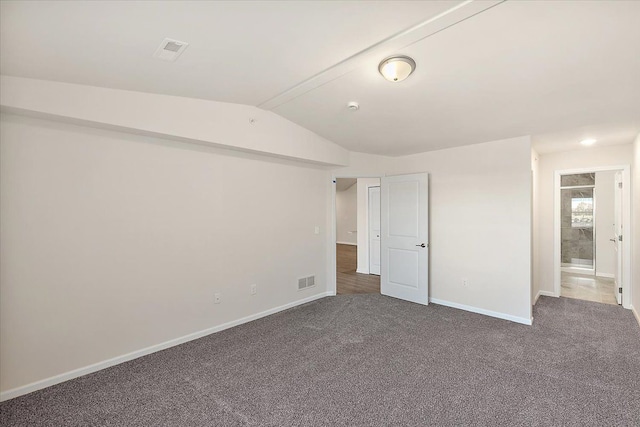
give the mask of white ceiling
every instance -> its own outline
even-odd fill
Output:
[[[402,46],[380,43],[391,36],[459,5],[460,1],[424,2],[377,1],[373,2],[312,1],[258,2],[0,2],[0,70],[2,74],[263,106],[351,150],[390,155],[400,155],[531,134],[540,153],[572,149],[583,136],[599,139],[598,145],[630,142],[640,131],[640,2],[507,1],[425,38]],[[412,56],[418,64],[415,73],[405,81],[394,85],[382,79],[376,68],[382,54],[402,53]],[[165,36],[191,43],[176,63],[158,61],[151,56]],[[274,105],[264,104],[315,75],[326,80]],[[332,74],[332,67],[348,58],[352,66],[345,71]],[[362,107],[356,113],[346,110],[348,101],[358,101]],[[375,44],[376,52],[364,51]]]
[[[43,1],[39,2],[0,2],[0,73],[9,75],[246,104],[257,105],[299,82],[427,16],[439,13],[457,2],[376,2],[238,1]],[[165,37],[187,42],[189,46],[175,63],[160,61],[151,57]]]

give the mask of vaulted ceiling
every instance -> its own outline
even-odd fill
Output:
[[[600,145],[630,142],[640,131],[640,1],[499,1],[488,0],[471,2],[451,1],[366,1],[147,2],[61,1],[0,3],[0,73],[8,75],[255,105],[271,110],[351,150],[388,155],[400,155],[531,134],[540,152],[571,149],[584,137],[598,138]],[[388,83],[377,73],[378,62],[386,56],[397,53],[412,56],[418,65],[414,74],[401,83]],[[151,57],[165,36],[190,43],[177,62],[163,62]],[[360,103],[360,110],[352,112],[345,105],[352,100]]]

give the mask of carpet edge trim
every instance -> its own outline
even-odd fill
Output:
[[[304,304],[326,297],[336,295],[330,291],[326,291],[315,295],[298,300],[276,307],[231,321],[209,328],[179,337],[135,351],[63,373],[8,390],[0,393],[0,402],[8,400],[24,395],[73,379],[99,371],[119,364],[163,350],[218,332],[246,323]]]
[[[436,304],[467,311],[492,317],[510,321],[521,324],[528,325],[532,325],[532,318],[525,318],[502,313],[457,303],[433,298],[429,298],[429,302]]]

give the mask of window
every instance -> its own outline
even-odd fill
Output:
[[[573,197],[571,204],[571,224],[572,228],[589,228],[593,227],[593,197]]]

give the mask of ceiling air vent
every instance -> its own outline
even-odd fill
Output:
[[[165,38],[156,51],[153,56],[156,58],[167,61],[175,61],[187,47],[188,43],[176,40]]]

